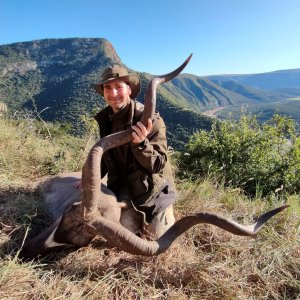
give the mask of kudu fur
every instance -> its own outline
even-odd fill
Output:
[[[266,213],[257,219],[256,223],[250,226],[244,226],[219,215],[212,213],[200,212],[180,219],[156,241],[150,241],[142,239],[123,226],[120,221],[123,204],[117,201],[113,193],[106,188],[101,182],[100,166],[102,154],[109,149],[122,145],[131,141],[132,137],[132,128],[124,131],[107,136],[99,140],[90,151],[82,171],[82,193],[73,187],[73,183],[79,178],[77,173],[71,173],[55,177],[44,184],[44,193],[50,207],[54,212],[55,222],[42,233],[25,243],[21,253],[23,257],[32,258],[45,253],[57,246],[75,246],[80,247],[86,245],[97,235],[101,235],[113,245],[124,251],[134,254],[150,256],[157,255],[167,250],[176,238],[193,226],[202,223],[208,223],[219,227],[236,235],[247,236],[255,236],[263,224],[270,218],[286,208],[287,206],[280,207]],[[170,80],[176,76],[183,70],[190,60],[191,56],[178,68],[169,74],[153,77],[150,82],[145,93],[144,106],[144,112],[141,122],[146,125],[149,118],[153,118],[156,101],[156,89],[159,84]]]

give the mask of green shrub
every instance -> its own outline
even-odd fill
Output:
[[[187,153],[181,154],[179,161],[181,174],[193,178],[210,175],[216,176],[227,185],[243,188],[249,195],[253,196],[258,192],[265,195],[284,190],[291,193],[300,191],[300,142],[297,138],[294,121],[282,116],[276,115],[268,122],[260,125],[255,116],[243,115],[238,121],[228,120],[221,122],[215,121],[210,132],[201,130],[194,134],[191,138],[187,146]]]

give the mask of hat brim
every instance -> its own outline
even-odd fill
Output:
[[[96,92],[102,95],[103,97],[104,93],[103,88],[103,84],[107,83],[107,82],[115,80],[120,80],[124,81],[129,84],[131,89],[131,93],[130,98],[132,98],[133,99],[137,97],[140,92],[141,86],[141,82],[140,78],[137,74],[133,73],[123,76],[116,78],[112,78],[108,80],[90,85],[96,90]]]

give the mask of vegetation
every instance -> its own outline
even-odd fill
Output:
[[[211,175],[215,176],[225,183],[226,186],[231,186],[235,188],[240,188],[252,197],[259,193],[264,196],[280,192],[293,193],[299,193],[300,189],[300,157],[299,138],[297,138],[295,123],[290,119],[275,114],[268,123],[260,124],[257,120],[255,116],[243,115],[239,121],[229,120],[221,122],[215,121],[211,131],[207,131],[201,130],[192,136],[187,146],[187,150],[188,154],[181,154],[181,175],[188,174],[192,178],[196,178]]]
[[[272,119],[274,114],[278,114],[292,119],[296,122],[296,126],[300,129],[300,101],[290,100],[285,101],[269,103],[257,104],[249,104],[241,108],[241,106],[237,106],[227,107],[217,113],[217,117],[222,119],[227,118],[231,119],[233,118],[237,120],[240,119],[246,109],[249,114],[256,115],[258,120],[262,123]]]
[[[0,119],[0,149],[1,153],[0,160],[0,182],[2,186],[8,186],[15,185],[19,183],[22,185],[27,182],[34,182],[42,176],[53,175],[68,170],[78,170],[81,166],[84,153],[91,147],[94,140],[88,131],[83,138],[77,138],[67,133],[69,129],[66,127],[52,123],[47,123],[32,118],[32,115],[29,111],[28,114],[23,113],[20,115],[16,113],[12,118]]]
[[[16,117],[12,119],[0,119],[0,244],[0,299],[183,299],[298,299],[300,294],[300,263],[299,259],[300,201],[299,195],[286,195],[286,200],[290,205],[290,209],[272,219],[256,239],[237,237],[211,226],[197,226],[191,229],[175,242],[171,249],[157,257],[147,258],[130,255],[112,247],[100,237],[96,239],[89,245],[80,249],[61,250],[37,261],[23,262],[18,258],[18,252],[25,237],[35,234],[49,223],[49,218],[35,183],[43,176],[67,170],[79,170],[93,141],[93,128],[89,126],[84,139],[75,138],[67,133],[68,128],[35,120],[30,115],[24,118]],[[179,197],[176,206],[176,217],[179,218],[195,211],[214,211],[244,223],[251,223],[257,215],[280,204],[280,197],[269,197],[267,202],[255,197],[251,202],[239,189],[226,188],[212,179],[202,179],[199,175],[196,180],[178,180]]]
[[[50,39],[0,46],[0,101],[6,104],[11,111],[27,109],[41,111],[43,119],[49,122],[72,123],[71,131],[73,135],[80,136],[84,135],[85,125],[81,118],[82,114],[92,118],[97,111],[105,106],[102,97],[93,90],[90,85],[99,81],[99,77],[105,67],[114,64],[123,64],[111,44],[106,39]],[[195,102],[192,107],[179,89],[171,83],[167,86],[163,85],[159,87],[158,103],[159,109],[167,124],[172,146],[178,149],[182,148],[183,144],[188,141],[188,136],[194,129],[205,128],[209,127],[211,122],[207,117],[201,117],[199,105]],[[151,74],[140,73],[142,84],[142,91],[138,99],[143,102],[145,89],[151,77]],[[177,125],[179,121],[182,130],[178,131]],[[197,120],[193,123],[189,120]]]
[[[97,39],[81,38],[70,39],[46,39],[0,46],[0,102],[4,102],[11,111],[26,109],[35,110],[34,103],[37,111],[43,111],[42,118],[47,121],[72,124],[71,131],[73,135],[80,136],[84,134],[85,125],[80,117],[84,115],[91,117],[100,109],[105,106],[103,99],[93,91],[89,84],[99,81],[99,77],[105,67],[116,63],[123,64],[110,42],[102,38]],[[262,109],[264,120],[274,113],[274,106],[279,108],[300,123],[300,106],[294,101],[285,101],[290,98],[296,98],[300,96],[299,81],[299,70],[285,71],[249,76],[244,75],[201,77],[189,74],[182,74],[170,82],[160,85],[157,100],[157,106],[166,123],[169,134],[168,138],[172,147],[177,150],[182,150],[188,141],[190,135],[199,129],[208,130],[211,126],[211,120],[200,114],[205,111],[220,107],[236,106],[257,104],[256,109]],[[142,81],[142,91],[137,100],[143,102],[145,88],[151,78],[150,74],[138,72]],[[277,89],[271,91],[263,88]],[[176,67],[180,62],[174,62]],[[263,103],[268,106],[259,106]],[[264,86],[258,86],[264,82]]]

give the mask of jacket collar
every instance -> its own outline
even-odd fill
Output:
[[[143,112],[144,108],[143,104],[137,101],[130,99],[130,104],[128,118],[127,122],[128,126],[131,126],[135,124],[141,119]],[[94,117],[100,125],[101,129],[101,133],[103,129],[109,127],[108,125],[112,120],[112,118],[114,114],[110,106],[107,106],[107,107],[98,112]]]

